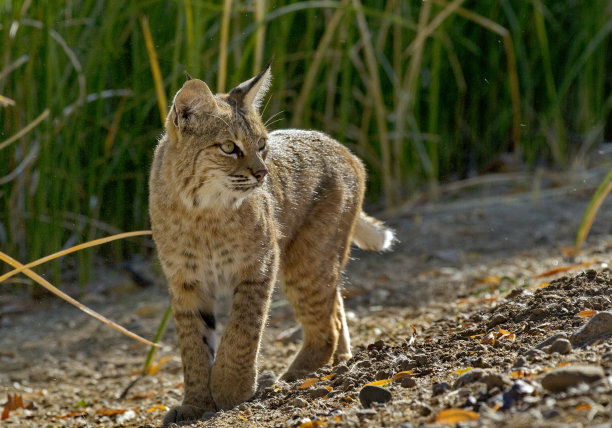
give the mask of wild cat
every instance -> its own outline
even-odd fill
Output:
[[[393,231],[362,211],[366,175],[361,161],[335,140],[319,132],[299,130],[282,130],[268,133],[257,111],[271,81],[270,63],[263,72],[237,86],[228,93],[214,95],[204,81],[189,78],[176,95],[166,121],[166,130],[155,151],[150,180],[150,216],[159,258],[168,283],[183,365],[185,392],[182,404],[170,410],[163,423],[198,419],[204,412],[230,408],[252,397],[256,389],[258,349],[273,287],[278,279],[302,327],[304,338],[301,349],[283,376],[286,381],[303,377],[331,361],[338,362],[351,357],[349,333],[338,283],[352,243],[365,250],[387,250],[394,239]],[[215,303],[220,295],[231,295],[231,309],[226,327],[217,350],[215,334]]]

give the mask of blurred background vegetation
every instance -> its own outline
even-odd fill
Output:
[[[128,2],[93,0],[4,1],[0,5],[0,248],[24,262],[78,243],[121,231],[148,229],[147,182],[153,148],[162,131],[160,115],[184,80],[184,71],[207,82],[221,92],[259,72],[273,54],[274,83],[263,117],[271,120],[271,128],[298,127],[324,130],[346,144],[366,161],[370,174],[369,202],[379,207],[396,207],[418,189],[434,193],[438,184],[494,170],[500,158],[529,170],[539,165],[561,169],[586,166],[589,155],[611,137],[612,83],[612,3],[608,0],[494,0],[490,1],[402,0],[272,1],[133,0]],[[142,251],[142,245],[115,243],[108,257],[119,259],[128,251]],[[78,252],[81,280],[85,280],[94,252]],[[152,67],[152,49],[146,50],[149,35],[159,64],[158,91]]]

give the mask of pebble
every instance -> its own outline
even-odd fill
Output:
[[[338,374],[343,374],[350,371],[349,367],[345,364],[341,364],[334,368],[334,373]]]
[[[487,385],[487,391],[497,387],[501,390],[510,385],[511,381],[500,374],[496,373],[487,373],[479,380]]]
[[[450,385],[446,382],[442,382],[438,383],[434,383],[432,386],[432,396],[435,396],[440,395],[446,392],[450,389]]]
[[[549,337],[543,341],[541,342],[533,348],[531,349],[536,349],[541,350],[546,347],[550,345],[559,339],[568,339],[568,336],[564,333],[558,333],[554,335]]]
[[[605,377],[603,369],[599,366],[577,365],[556,368],[544,375],[541,381],[542,387],[552,392],[560,392],[565,390],[570,387],[576,386],[582,383],[590,384]]]
[[[401,380],[401,387],[406,388],[411,388],[416,386],[417,385],[417,381],[413,378],[405,378]]]
[[[485,370],[478,368],[473,368],[473,369],[460,376],[455,382],[453,386],[457,389],[463,386],[477,381],[481,379],[485,373]]]
[[[390,391],[387,389],[372,385],[365,385],[359,393],[359,398],[361,403],[364,408],[369,408],[373,402],[381,403],[385,403],[391,400],[392,395]]]
[[[300,397],[295,397],[293,401],[292,400],[292,405],[299,408],[303,408],[308,406],[308,402],[304,399]]]
[[[555,352],[561,354],[567,354],[571,352],[572,350],[572,346],[569,340],[564,338],[559,338],[553,342],[547,350],[548,353],[551,354]]]
[[[600,338],[612,336],[612,312],[598,312],[583,326],[570,337],[571,344],[575,346],[582,346],[587,345]]]
[[[513,366],[512,367],[514,368],[525,367],[527,363],[527,361],[522,357],[518,357],[514,362]]]
[[[321,388],[316,388],[309,391],[309,394],[311,398],[321,398],[327,395],[331,391],[323,387],[319,387]]]

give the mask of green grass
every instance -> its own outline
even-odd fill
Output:
[[[0,151],[0,181],[18,168],[13,178],[0,183],[0,247],[23,262],[119,230],[148,229],[147,178],[153,149],[161,131],[160,110],[143,31],[143,16],[148,20],[168,103],[184,80],[184,71],[224,89],[250,77],[274,54],[274,83],[264,118],[279,114],[273,128],[293,126],[324,130],[345,143],[366,161],[370,174],[369,202],[380,207],[397,205],[419,187],[435,190],[437,182],[457,179],[486,167],[501,153],[511,152],[529,165],[570,166],[611,136],[612,81],[611,56],[612,11],[607,1],[461,1],[410,2],[401,0],[253,1],[141,0],[102,3],[92,0],[31,2],[15,1],[0,4],[0,94],[15,103],[0,107],[0,145],[49,109],[49,117]],[[104,254],[111,261],[143,247],[122,241]],[[95,253],[81,252],[75,260],[85,282]],[[62,266],[56,263],[52,273],[58,276]]]

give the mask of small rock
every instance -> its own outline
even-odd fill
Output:
[[[359,393],[359,398],[361,403],[364,408],[369,408],[373,402],[381,403],[385,403],[391,400],[392,396],[391,392],[387,389],[372,385],[367,385],[363,387]]]
[[[375,409],[365,408],[367,409],[358,409],[356,413],[357,413],[357,416],[361,419],[363,418],[368,419],[375,416],[377,413]]]
[[[128,410],[122,414],[119,415],[116,420],[117,424],[121,425],[128,421],[129,421],[136,418],[136,412],[133,410]]]
[[[507,319],[505,315],[501,314],[495,314],[487,324],[487,327],[490,329],[494,327],[507,321]]]
[[[309,390],[309,396],[314,399],[319,398],[321,398],[329,394],[329,390],[323,387],[313,389]]]
[[[532,361],[537,360],[546,355],[542,350],[534,348],[530,349],[525,355],[528,360]]]
[[[382,380],[390,378],[390,372],[387,370],[380,370],[376,373],[375,378],[375,380]]]
[[[446,392],[450,389],[450,385],[446,382],[443,382],[439,383],[434,383],[432,386],[432,396],[436,396],[442,394]]]
[[[414,355],[413,358],[417,365],[423,365],[427,363],[429,358],[428,357],[427,355],[423,354],[416,354],[418,355]]]
[[[333,372],[339,375],[342,374],[346,373],[350,371],[349,367],[345,364],[341,364],[335,367]]]
[[[572,350],[572,346],[569,340],[563,338],[559,338],[554,341],[546,351],[550,354],[556,352],[560,354],[567,354],[571,352]]]
[[[534,347],[533,349],[536,349],[541,350],[546,347],[550,345],[559,339],[568,339],[568,336],[564,333],[558,333],[554,335],[549,337]]]
[[[552,392],[560,392],[565,390],[570,387],[576,386],[583,383],[590,384],[605,377],[603,369],[599,366],[577,365],[556,368],[544,375],[541,381],[542,387]]]
[[[490,390],[496,387],[502,390],[512,382],[500,374],[496,373],[487,373],[479,380],[487,385],[487,390]]]
[[[308,402],[304,399],[300,397],[295,397],[293,401],[292,400],[292,405],[299,408],[303,408],[308,406]]]
[[[514,368],[525,367],[527,363],[527,361],[522,357],[518,357],[514,362],[512,367]]]
[[[357,368],[368,368],[371,366],[371,362],[368,360],[362,360],[364,361],[359,361],[356,365]]]
[[[412,369],[416,367],[416,362],[409,359],[404,358],[399,362],[398,367],[399,371],[406,371]]]
[[[416,386],[417,385],[417,381],[413,378],[405,378],[401,380],[401,387],[406,388],[411,388]]]
[[[485,370],[478,368],[473,368],[473,369],[465,373],[458,378],[453,385],[455,389],[457,389],[463,386],[477,381],[481,379],[485,373]]]
[[[481,356],[477,357],[477,358],[470,360],[471,364],[472,367],[479,368],[491,368],[491,365]]]
[[[412,423],[408,422],[404,422],[397,427],[400,428],[414,428],[414,425]]]
[[[612,336],[612,312],[598,312],[583,326],[573,334],[571,335],[570,339],[572,346],[582,346],[590,344],[597,339]]]
[[[433,412],[433,408],[427,404],[422,402],[419,402],[416,407],[417,407],[418,414],[425,417],[431,415]]]
[[[367,349],[371,350],[372,349],[382,349],[385,345],[385,341],[382,339],[380,339],[375,342],[369,345],[368,345]]]

